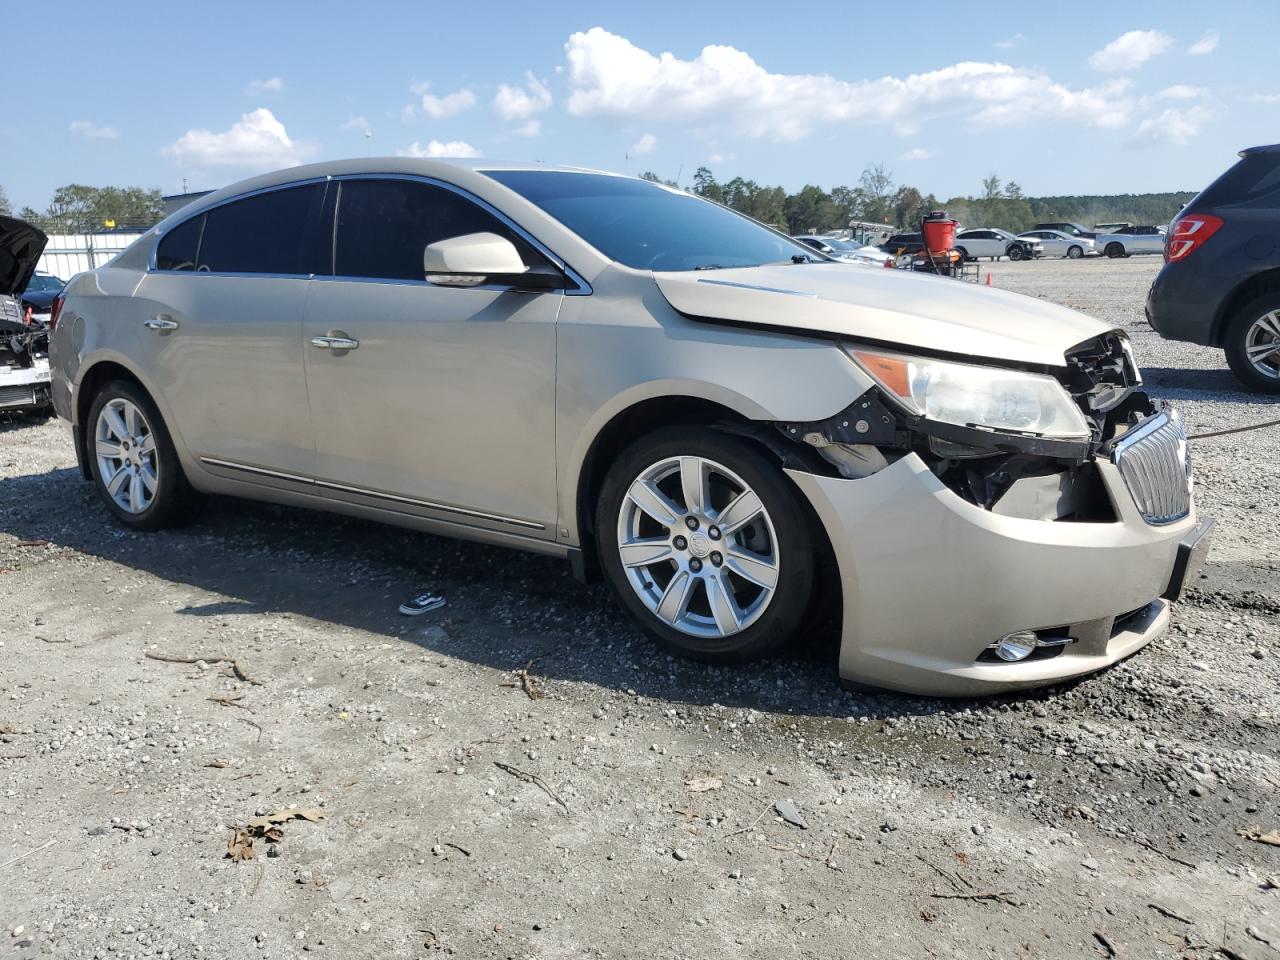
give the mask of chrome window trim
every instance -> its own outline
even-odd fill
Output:
[[[195,211],[161,231],[157,229],[156,235],[152,243],[148,263],[147,273],[182,274],[196,274],[200,273],[217,276],[308,277],[309,275],[262,273],[226,273],[194,270],[184,271],[157,270],[156,263],[159,242],[170,232],[204,214],[232,203],[277,191],[328,182],[333,178],[325,176],[311,178],[263,187],[229,197]]]
[[[565,289],[560,292],[566,296],[586,296],[592,293],[591,287],[580,274],[527,230],[486,200],[455,184],[425,175],[393,173],[352,173],[335,175],[331,179],[338,182],[353,181],[384,180],[415,182],[443,188],[477,205],[516,233],[567,275],[580,288],[576,290]],[[430,285],[429,281],[406,280],[402,278],[330,277],[316,275],[316,279],[371,280],[375,282],[422,283]],[[510,290],[506,285],[492,285],[494,289]]]
[[[382,492],[366,488],[276,471],[243,463],[201,455],[200,460],[205,465],[290,481],[309,486],[349,493],[374,499],[404,504],[469,517],[503,523],[527,529],[544,530],[545,524],[532,521]]]
[[[233,196],[204,207],[157,233],[151,245],[147,273],[241,277],[292,278],[362,282],[434,285],[425,280],[420,281],[395,278],[352,277],[324,275],[200,271],[163,271],[156,268],[158,246],[164,236],[193,219],[231,203],[276,191],[320,183],[369,180],[393,180],[423,183],[443,188],[479,206],[519,235],[569,277],[579,289],[564,289],[559,292],[565,296],[589,296],[593,292],[589,283],[563,259],[510,217],[487,201],[457,185],[426,175],[392,173],[351,173],[309,178],[260,188]],[[467,289],[484,289],[511,292],[511,286],[487,284]]]

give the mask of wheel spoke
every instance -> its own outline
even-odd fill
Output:
[[[144,437],[139,448],[141,454],[145,456],[150,455],[155,453],[156,448],[154,435],[147,433]]]
[[[1250,359],[1256,362],[1277,353],[1280,353],[1280,340],[1268,343],[1255,345],[1245,348]]]
[[[703,460],[696,457],[680,457],[680,473],[682,490],[686,511],[691,514],[699,515],[705,513],[704,506],[706,502],[706,479]]]
[[[669,540],[665,537],[635,539],[619,545],[619,550],[624,567],[642,567],[672,558],[672,550]]]
[[[697,580],[690,572],[681,570],[677,572],[668,585],[655,611],[660,618],[673,626],[686,612]]]
[[[740,528],[751,521],[763,511],[763,505],[755,493],[748,489],[744,491],[727,506],[717,517],[717,523],[723,536],[727,537]]]
[[[143,483],[141,477],[136,473],[130,475],[129,486],[129,508],[134,512],[140,512],[145,506],[145,499],[143,489]]]
[[[777,560],[746,551],[732,545],[727,552],[726,565],[733,573],[754,584],[771,591],[776,588],[778,577]]]
[[[95,443],[95,452],[98,457],[113,459],[121,459],[122,452],[119,444],[107,439],[98,439]]]
[[[1265,316],[1256,322],[1255,326],[1261,329],[1272,336],[1276,340],[1280,340],[1280,313],[1274,312]]]
[[[108,493],[114,498],[118,498],[123,490],[126,482],[130,479],[130,472],[122,467],[115,472],[106,482],[105,486]]]
[[[146,492],[152,496],[154,496],[157,487],[158,479],[153,469],[149,465],[144,465],[140,471],[140,475]]]
[[[109,404],[102,409],[101,417],[105,422],[107,427],[117,440],[123,440],[130,436],[129,430],[119,410],[113,404]]]
[[[713,574],[704,579],[708,601],[713,617],[721,634],[727,636],[737,632],[742,627],[742,617],[725,581],[723,574]]]
[[[633,483],[627,495],[641,510],[663,526],[670,528],[674,526],[682,512],[674,503],[652,484],[642,478]]]
[[[137,436],[141,431],[142,427],[140,413],[137,407],[131,403],[126,402],[124,405],[124,421],[129,431],[129,436]]]

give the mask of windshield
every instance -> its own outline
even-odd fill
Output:
[[[824,242],[831,246],[834,250],[845,252],[851,252],[859,249],[859,245],[846,240],[834,238],[826,238]]]
[[[518,171],[488,170],[488,176],[529,200],[611,259],[631,268],[660,271],[681,271],[749,266],[790,261],[797,256],[815,262],[827,262],[811,248],[781,235],[748,218],[719,205],[649,181],[608,175],[553,171]]]
[[[27,286],[25,292],[59,292],[65,284],[62,280],[56,277],[45,275],[34,275]]]

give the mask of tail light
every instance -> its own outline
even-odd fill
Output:
[[[64,297],[59,295],[52,300],[49,326],[51,331],[55,329],[59,319],[64,303]]]
[[[1166,262],[1178,261],[1186,258],[1223,226],[1222,218],[1207,214],[1191,214],[1180,218],[1173,223],[1165,247],[1164,258]]]

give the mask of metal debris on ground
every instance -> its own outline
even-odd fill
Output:
[[[785,821],[804,830],[809,829],[809,825],[794,802],[789,799],[779,799],[774,802],[774,809]]]

